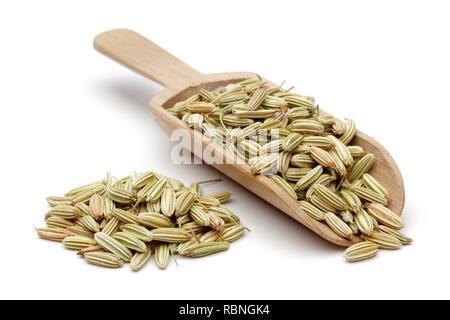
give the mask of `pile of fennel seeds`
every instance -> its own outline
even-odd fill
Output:
[[[167,111],[184,121],[190,127],[199,131],[234,154],[249,165],[253,174],[266,174],[296,200],[305,212],[313,218],[327,224],[339,236],[350,239],[355,235],[361,236],[364,241],[348,248],[344,256],[349,261],[357,261],[373,257],[380,249],[397,249],[413,240],[397,231],[404,227],[402,220],[388,208],[389,200],[389,193],[369,172],[375,160],[374,154],[366,154],[360,146],[350,145],[356,133],[355,121],[349,119],[344,122],[335,120],[331,115],[320,115],[314,98],[293,93],[283,89],[259,78],[252,78],[209,91],[202,89],[196,94],[183,101],[177,102]]]
[[[37,234],[44,239],[62,242],[66,248],[76,250],[88,262],[95,265],[112,268],[122,267],[123,262],[130,262],[132,270],[137,271],[144,267],[154,253],[156,265],[163,270],[167,267],[170,256],[177,254],[190,257],[201,257],[228,249],[231,242],[241,237],[247,228],[241,225],[239,217],[222,205],[231,198],[230,192],[216,192],[202,195],[200,188],[201,183],[220,181],[215,180],[192,183],[185,187],[182,182],[155,172],[147,172],[139,174],[134,174],[118,179],[109,173],[104,180],[91,183],[71,190],[63,196],[51,196],[46,199],[51,208],[45,216],[46,228],[37,229]]]

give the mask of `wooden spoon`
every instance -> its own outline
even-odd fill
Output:
[[[232,83],[255,77],[254,73],[244,72],[222,73],[205,75],[193,69],[155,44],[139,34],[127,29],[118,29],[105,32],[97,36],[94,41],[95,49],[140,74],[163,85],[165,89],[150,100],[150,107],[160,127],[170,136],[175,129],[189,129],[184,122],[167,112],[166,109],[198,92],[202,88],[209,90]],[[198,132],[188,130],[191,141],[183,146],[203,159],[202,153],[190,148],[197,143],[201,143],[204,151],[209,145],[220,159],[225,159],[224,164],[211,164],[218,170],[231,178],[327,240],[338,245],[348,246],[361,240],[356,236],[350,241],[338,236],[324,223],[314,220],[304,212],[295,200],[270,179],[263,175],[252,176],[248,164],[226,164],[232,162],[233,155]],[[399,169],[390,154],[376,141],[358,130],[352,144],[361,146],[367,152],[373,153],[376,159],[370,173],[387,188],[391,196],[389,208],[400,216],[404,206],[404,185]]]

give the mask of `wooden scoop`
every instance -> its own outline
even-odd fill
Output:
[[[226,151],[222,147],[205,137],[201,133],[190,130],[184,122],[167,112],[166,109],[196,93],[201,89],[211,90],[229,83],[235,83],[250,78],[254,78],[257,74],[246,72],[222,73],[205,75],[193,69],[155,44],[144,37],[130,30],[124,29],[118,29],[105,32],[97,36],[94,41],[94,46],[96,50],[142,75],[163,85],[165,89],[150,100],[150,107],[160,127],[169,135],[176,129],[189,129],[191,144],[184,146],[202,159],[202,153],[191,149],[195,142],[203,144],[203,150],[211,144],[216,156],[222,159],[234,160],[234,155]],[[304,225],[325,239],[339,245],[348,246],[361,240],[356,236],[350,241],[340,237],[335,233],[324,223],[315,220],[307,215],[301,208],[294,199],[270,179],[263,175],[251,175],[248,164],[226,164],[232,161],[224,161],[225,164],[213,164],[213,167],[242,185],[257,195]],[[376,141],[358,130],[352,144],[361,146],[366,152],[374,153],[376,159],[370,173],[387,188],[391,196],[390,203],[390,209],[400,215],[404,206],[404,185],[399,169],[390,154]]]

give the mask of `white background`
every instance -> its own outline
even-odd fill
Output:
[[[448,233],[450,229],[449,190],[449,145],[450,97],[449,92],[450,62],[448,5],[443,1],[317,1],[305,3],[298,1],[82,1],[10,1],[0,3],[0,55],[1,227],[0,298],[138,298],[153,299],[188,298],[199,299],[402,298],[450,298]],[[286,80],[286,86],[295,85],[298,93],[315,96],[321,108],[341,118],[352,117],[360,129],[377,139],[391,152],[402,172],[406,187],[405,232],[414,238],[414,244],[394,252],[382,251],[375,259],[355,264],[346,263],[342,257],[343,249],[330,244],[206,165],[174,165],[168,160],[172,144],[156,124],[147,103],[162,87],[120,66],[95,51],[92,46],[93,37],[104,30],[125,27],[138,31],[201,72],[255,71],[276,83]],[[252,231],[231,246],[228,252],[201,259],[178,258],[179,268],[172,261],[166,271],[158,270],[153,262],[136,274],[126,265],[121,269],[108,270],[89,265],[60,244],[38,239],[33,227],[44,226],[43,216],[48,209],[44,197],[61,194],[73,187],[102,178],[108,170],[118,176],[144,170],[156,170],[187,182],[222,177],[223,181],[207,187],[205,191],[230,190],[233,194],[232,208]]]

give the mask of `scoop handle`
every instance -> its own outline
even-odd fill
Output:
[[[200,78],[202,74],[195,70],[154,43],[141,35],[129,29],[115,29],[99,34],[94,40],[94,48],[98,51],[110,58],[132,70],[166,87],[176,88],[186,86],[186,83],[193,82]]]

